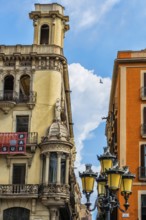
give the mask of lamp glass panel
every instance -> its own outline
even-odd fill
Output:
[[[85,177],[83,178],[82,179],[82,184],[83,190],[87,191],[85,192],[89,192],[93,191],[94,183],[95,180],[94,177]]]
[[[126,179],[122,179],[121,188],[121,192],[131,193],[132,189],[132,185],[133,179],[124,178]]]
[[[85,177],[83,177],[81,178],[82,182],[82,189],[85,190]]]
[[[105,195],[106,191],[105,193],[105,183],[98,183],[97,189],[98,191],[98,195]]]
[[[101,162],[101,167],[103,172],[105,172],[105,171],[110,169],[111,168],[113,164],[112,159],[103,159]]]
[[[113,190],[118,190],[116,189],[120,188],[121,180],[121,174],[115,173],[111,173],[113,174],[108,174],[108,183],[109,187]]]

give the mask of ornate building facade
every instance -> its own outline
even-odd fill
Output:
[[[35,4],[35,11],[30,12],[29,17],[33,20],[34,30],[34,40],[33,45],[0,46],[0,171],[1,175],[0,180],[0,220],[58,220],[81,219],[80,212],[80,200],[81,194],[75,188],[79,188],[74,174],[74,163],[76,150],[74,145],[73,128],[71,110],[70,91],[68,73],[67,61],[63,53],[63,44],[65,32],[70,29],[68,23],[69,17],[64,15],[64,8],[58,4],[55,3],[51,4]]]
[[[129,202],[130,206],[126,214],[119,211],[114,213],[112,219],[121,220],[124,218],[131,220],[146,220],[146,50],[141,51],[120,51],[114,64],[114,68],[112,82],[109,110],[109,114],[107,120],[106,132],[108,143],[112,152],[117,154],[121,167],[127,164],[129,167],[131,172],[137,174],[133,184],[133,193],[130,197]],[[124,204],[123,198],[119,195],[121,205]]]

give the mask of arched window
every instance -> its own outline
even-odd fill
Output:
[[[49,43],[49,26],[45,24],[43,25],[42,25],[40,33],[40,44],[43,44],[44,45]]]
[[[30,218],[29,219],[30,214],[30,210],[29,210],[25,208],[17,207],[12,207],[14,208],[9,208],[5,210],[4,209],[3,216],[3,220],[29,220]]]
[[[9,75],[5,77],[4,80],[4,100],[12,100],[13,96],[14,81],[14,77],[11,75]]]
[[[26,75],[22,75],[20,79],[20,91],[19,95],[20,101],[24,102],[29,100],[30,90],[30,76]]]
[[[49,175],[49,182],[52,183],[56,183],[57,181],[57,153],[51,153],[50,156],[50,160]]]

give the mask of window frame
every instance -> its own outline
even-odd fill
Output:
[[[17,123],[16,118],[18,116],[29,116],[28,127],[28,134],[31,130],[31,119],[32,115],[31,111],[14,111],[13,114],[12,118],[13,117],[12,121],[13,119],[12,124],[13,132],[16,132],[17,129],[16,128],[17,125],[15,124]]]

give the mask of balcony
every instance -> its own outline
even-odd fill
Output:
[[[0,183],[0,198],[37,198],[38,196],[38,185],[34,184],[26,184],[24,185],[20,184],[14,185],[16,184],[1,185]]]
[[[0,109],[6,114],[17,104],[22,103],[26,103],[29,108],[31,109],[35,106],[36,100],[36,96],[37,96],[36,92],[32,91],[28,94],[30,95],[20,94],[19,94],[16,92],[11,90],[7,90],[4,92],[5,91],[0,91]]]
[[[27,134],[26,145],[36,145],[38,142],[38,133],[36,132],[28,132]]]
[[[140,96],[142,100],[146,100],[146,87],[142,87],[140,90]]]
[[[139,167],[139,180],[141,180],[146,181],[146,167]]]
[[[146,124],[142,124],[141,127],[141,136],[144,138],[146,138]]]
[[[58,204],[63,205],[69,200],[70,196],[69,185],[65,184],[61,184],[53,183],[55,184],[51,183],[53,184],[43,185],[43,183],[40,187],[39,192],[39,197],[43,200],[41,201],[45,204],[43,205],[48,205],[54,201],[55,206],[56,205]],[[49,200],[45,199],[48,198],[49,198]]]

